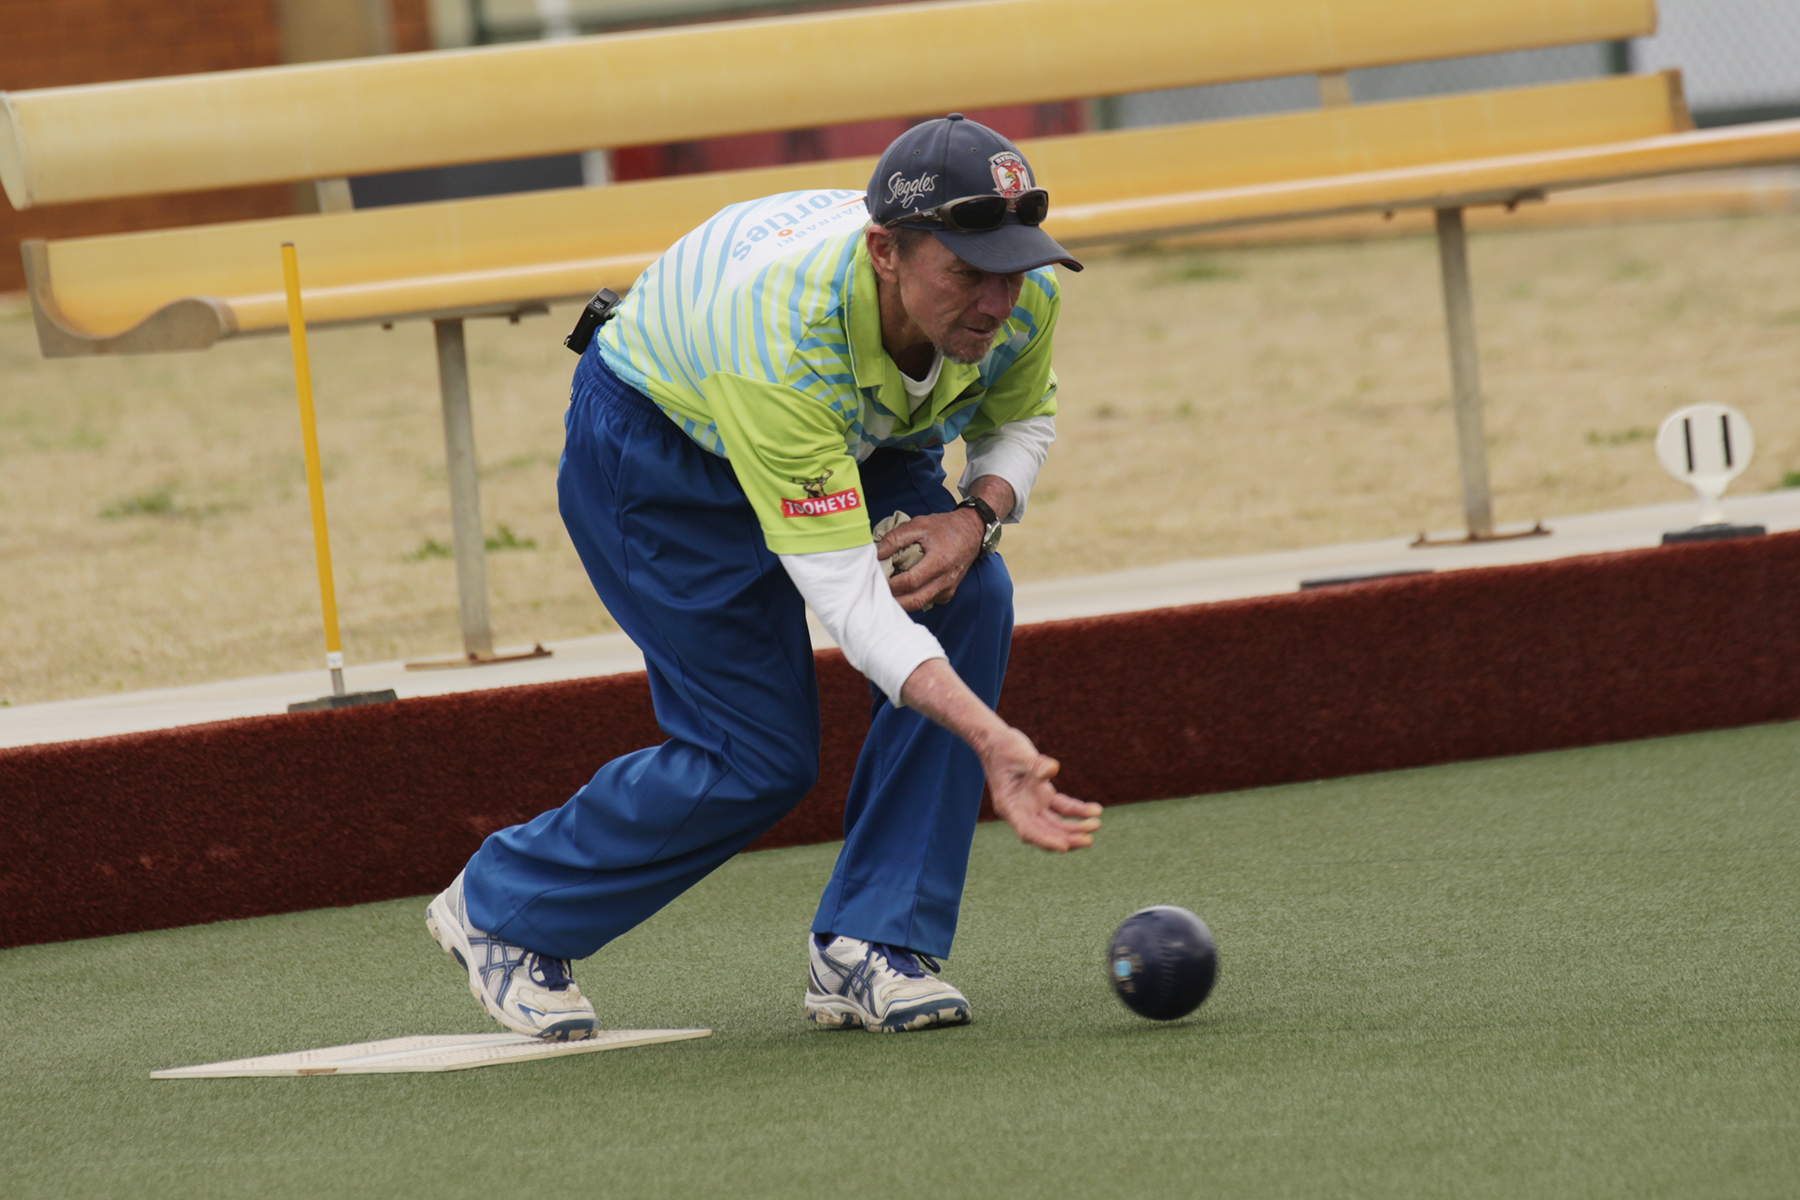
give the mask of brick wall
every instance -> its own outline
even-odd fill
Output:
[[[162,0],[0,0],[0,28],[7,32],[0,44],[0,88],[15,90],[274,64],[281,60],[275,0],[192,0],[178,5]]]
[[[893,140],[918,121],[942,114],[926,114],[910,119],[896,119],[778,132],[770,132],[671,144],[629,146],[613,150],[613,178],[627,180],[880,154]],[[1085,104],[1074,101],[968,110],[965,115],[992,128],[1012,140],[1077,133],[1087,129]]]
[[[0,90],[7,91],[274,65],[282,60],[278,0],[83,0],[0,0]],[[25,285],[18,243],[26,237],[60,238],[279,215],[292,211],[292,188],[280,185],[36,208],[20,213],[0,201],[0,292],[21,290]],[[404,52],[430,46],[425,0],[391,0],[394,47]]]
[[[393,47],[396,52],[407,53],[431,49],[433,42],[428,10],[428,0],[390,0],[390,13],[392,27]]]

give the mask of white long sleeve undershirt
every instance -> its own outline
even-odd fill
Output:
[[[969,442],[967,448],[967,465],[958,486],[965,496],[974,480],[984,475],[993,475],[1005,480],[1014,492],[1015,504],[1003,523],[1017,523],[1025,511],[1030,491],[1056,437],[1054,416],[1036,416],[1003,424],[988,433]]]
[[[896,707],[902,707],[901,689],[914,670],[928,659],[948,657],[933,634],[901,608],[880,568],[874,543],[849,549],[777,556],[802,596],[854,668],[879,687]]]

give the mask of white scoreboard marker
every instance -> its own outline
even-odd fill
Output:
[[[552,1042],[513,1033],[415,1036],[155,1071],[150,1074],[153,1079],[180,1079],[428,1072],[448,1071],[706,1037],[712,1032],[706,1029],[604,1031],[580,1041]]]
[[[1719,502],[1730,482],[1747,468],[1754,450],[1754,437],[1747,419],[1738,410],[1724,405],[1705,403],[1679,408],[1663,422],[1655,443],[1658,458],[1671,475],[1694,488],[1702,506],[1700,525],[1725,524],[1725,516]]]

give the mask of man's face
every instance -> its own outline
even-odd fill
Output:
[[[873,255],[882,278],[896,286],[908,321],[946,357],[961,364],[974,364],[984,357],[1016,305],[1022,287],[1023,273],[995,274],[972,267],[931,236],[915,239],[906,253],[901,253],[890,235],[891,255]]]

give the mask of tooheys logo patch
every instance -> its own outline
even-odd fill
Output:
[[[782,515],[787,518],[824,516],[859,509],[863,506],[861,495],[855,487],[827,495],[811,496],[798,500],[782,498]]]

